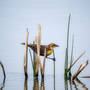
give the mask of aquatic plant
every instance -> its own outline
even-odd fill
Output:
[[[68,48],[69,44],[69,34],[70,22],[71,15],[70,13],[68,22],[67,35],[67,45],[65,53],[65,60],[64,73],[64,77],[66,80],[67,76],[68,64],[68,50],[69,46]]]
[[[77,87],[75,81],[79,83],[80,84],[82,84],[78,78],[77,79],[78,76],[84,69],[88,64],[88,60],[86,60],[86,62],[81,65],[80,66],[76,72],[72,75],[72,72],[71,72],[73,65],[74,67],[76,63],[79,59],[80,61],[80,59],[85,53],[85,51],[83,51],[75,60],[73,57],[74,41],[74,34],[73,37],[72,42],[71,53],[70,64],[67,62],[69,61],[68,58],[69,51],[68,53],[69,47],[69,34],[70,30],[69,32],[70,26],[70,21],[71,15],[70,13],[68,23],[67,36],[67,45],[65,53],[65,60],[64,73],[65,86],[65,90],[69,89],[68,88],[68,79],[69,81],[71,90],[72,90],[72,85],[74,85],[74,86],[77,90]],[[84,87],[85,89],[87,88],[85,87]],[[87,77],[89,77],[88,75]],[[74,60],[73,61],[73,59],[74,59]]]
[[[24,56],[24,69],[25,77],[27,78],[28,77],[27,70],[28,57],[28,39],[29,33],[27,28],[26,37],[25,47]]]

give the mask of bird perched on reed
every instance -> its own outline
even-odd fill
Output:
[[[44,56],[44,53],[46,47],[46,57],[52,54],[53,51],[55,47],[60,47],[54,43],[50,43],[49,45],[40,45],[40,55],[43,56]],[[36,54],[37,52],[37,44],[28,44],[28,48],[29,46]],[[23,45],[25,45],[25,43],[20,43]]]

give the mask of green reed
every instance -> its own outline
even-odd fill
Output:
[[[67,35],[67,45],[65,53],[65,62],[64,73],[64,77],[66,80],[67,76],[68,64],[68,55],[69,43],[69,35],[70,23],[71,15],[70,13],[68,22]]]

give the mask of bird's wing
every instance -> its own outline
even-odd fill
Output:
[[[47,46],[49,45],[41,45],[40,48],[40,55],[44,56],[45,49],[46,47],[46,57],[47,55],[47,51],[51,49]]]
[[[33,51],[37,53],[37,45],[35,44],[31,44],[27,46],[30,47]]]

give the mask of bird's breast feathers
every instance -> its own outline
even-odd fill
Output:
[[[51,49],[47,51],[48,56],[49,55],[52,54],[53,50]]]

